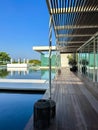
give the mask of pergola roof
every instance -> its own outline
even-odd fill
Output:
[[[53,26],[55,33],[56,38],[57,40],[57,44],[59,47],[61,52],[76,52],[77,49],[93,36],[98,30],[98,0],[46,0],[50,15],[51,15],[52,19]]]

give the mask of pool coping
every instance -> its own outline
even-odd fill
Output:
[[[46,83],[47,80],[43,80],[39,79],[41,80],[37,79],[0,79],[0,82],[11,83]]]

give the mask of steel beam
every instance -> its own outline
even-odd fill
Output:
[[[83,45],[84,46],[94,39],[98,34],[98,32],[94,34],[89,40],[84,43],[86,44],[83,44],[79,49],[78,47],[78,52],[82,47],[83,49]]]
[[[71,48],[80,47],[82,45],[76,45],[72,44],[74,45],[68,45],[58,46],[60,47]]]
[[[94,7],[90,6],[92,7],[75,7],[61,8],[52,8],[54,9],[51,8],[50,10],[50,14],[57,14],[70,13],[76,13],[76,12],[80,13],[87,12],[95,12],[96,11],[97,12],[98,11],[98,7]]]
[[[73,45],[75,44],[71,45],[64,45],[60,47],[79,47],[83,44],[75,45],[77,44]]]
[[[56,31],[57,30],[61,30],[68,29],[66,30],[71,29],[85,29],[94,28],[98,28],[98,25],[82,25],[84,26],[78,25],[66,25],[62,26],[56,26],[54,27]]]
[[[55,38],[66,37],[90,37],[94,35],[92,34],[60,34],[55,36],[57,37]]]
[[[50,10],[50,5],[49,0],[46,0],[47,5],[49,13],[51,13]]]
[[[87,41],[58,41],[57,45],[58,44],[72,44],[77,43],[75,44],[84,43]]]
[[[66,51],[65,50],[67,51],[70,50],[70,51],[77,50],[76,48],[67,48],[61,47],[57,49],[62,50]]]

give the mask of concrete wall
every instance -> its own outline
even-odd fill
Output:
[[[24,63],[22,64],[7,64],[7,68],[27,68],[28,66],[29,65]]]
[[[71,54],[70,53],[66,53],[68,54],[61,53],[61,67],[69,67],[68,60],[67,56]]]

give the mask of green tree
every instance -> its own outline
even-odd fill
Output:
[[[75,58],[73,54],[69,54],[71,55],[67,55],[69,56],[67,57],[69,62],[69,65],[73,65],[72,66],[77,64],[77,60],[76,62],[77,56],[76,54],[75,57],[76,55],[76,60]]]
[[[29,63],[35,65],[40,65],[41,63],[41,61],[35,59],[31,59],[30,61],[29,59]]]
[[[0,52],[0,61],[2,64],[6,64],[9,60],[10,62],[11,57],[10,59],[9,53],[8,55],[6,52]]]

